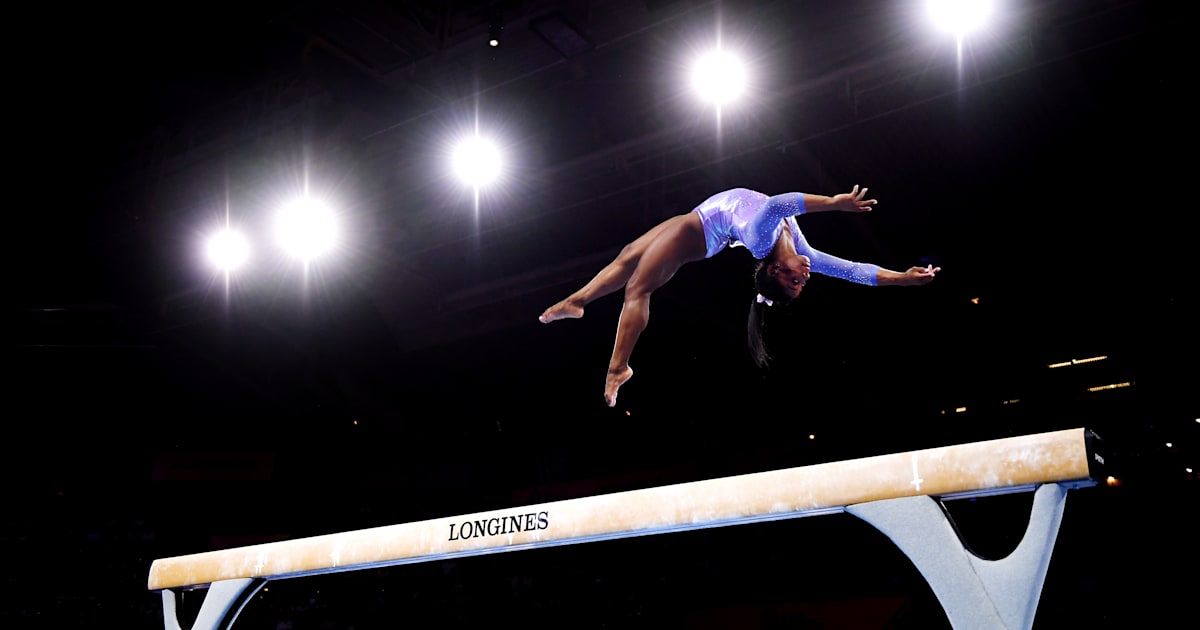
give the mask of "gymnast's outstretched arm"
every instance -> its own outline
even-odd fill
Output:
[[[831,197],[822,195],[803,193],[803,201],[802,212],[809,213],[831,211],[856,212],[869,212],[878,200],[865,198],[868,188],[860,188],[856,184],[850,193],[841,193]]]
[[[797,253],[807,256],[810,261],[812,272],[849,281],[854,283],[872,286],[914,286],[926,284],[934,279],[940,268],[929,265],[925,267],[914,266],[903,272],[899,272],[883,268],[875,264],[850,261],[821,251],[810,246],[802,234],[797,234],[795,238],[798,242]]]
[[[781,223],[794,216],[815,212],[841,211],[848,212],[867,212],[877,203],[875,199],[865,199],[867,188],[860,189],[856,184],[851,193],[842,193],[831,197],[822,195],[796,192],[783,193],[771,196],[764,201],[760,209],[735,236],[739,240],[758,257],[764,256],[774,244]]]
[[[882,269],[877,272],[876,285],[881,286],[917,286],[927,284],[933,280],[941,268],[928,265],[924,267],[914,266],[903,272],[898,272]]]
[[[926,284],[932,281],[941,268],[930,265],[923,267],[914,266],[903,272],[899,272],[883,268],[875,264],[850,261],[812,248],[802,234],[797,236],[798,243],[797,252],[808,257],[810,261],[812,272],[849,281],[854,283],[872,286],[914,286]]]
[[[810,213],[835,211],[850,212],[869,212],[878,200],[866,198],[867,188],[860,189],[856,184],[850,193],[841,193],[831,197],[817,194],[793,192],[780,194],[771,196],[765,203],[762,211],[750,227],[750,232],[761,226],[774,226],[787,217]]]

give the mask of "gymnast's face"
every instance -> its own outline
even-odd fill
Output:
[[[810,276],[811,270],[811,262],[808,256],[799,255],[773,264],[773,276],[779,284],[784,293],[792,299],[796,298],[802,291]]]

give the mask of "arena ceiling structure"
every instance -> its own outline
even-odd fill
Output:
[[[230,411],[250,400],[268,416],[314,412],[391,422],[419,400],[493,401],[498,408],[558,407],[540,396],[590,399],[611,346],[620,296],[596,304],[584,320],[541,326],[536,315],[585,281],[641,231],[727,187],[834,194],[862,184],[881,202],[869,216],[804,218],[809,241],[825,251],[894,268],[935,264],[943,275],[923,292],[870,292],[828,281],[816,285],[779,333],[778,377],[891,382],[897,373],[930,375],[923,386],[901,378],[888,393],[925,412],[976,394],[1004,401],[1002,373],[1023,384],[1050,363],[1100,355],[1151,356],[1190,303],[1178,280],[1181,233],[1170,228],[1175,161],[1159,148],[1176,125],[1179,100],[1167,92],[1174,65],[1163,18],[1146,2],[997,2],[983,29],[961,37],[935,29],[925,2],[754,1],[400,2],[356,1],[213,3],[167,9],[83,9],[61,29],[44,57],[73,73],[29,71],[23,100],[23,166],[43,201],[20,217],[29,272],[18,274],[18,345],[38,369],[60,375],[64,357],[81,380],[107,392],[105,361],[130,362],[141,375],[180,389],[179,413],[226,416],[207,407],[230,392]],[[751,260],[738,249],[686,269],[656,297],[650,339],[640,350],[645,395],[671,384],[670,398],[688,400],[689,382],[724,369],[756,384],[743,345]],[[321,235],[337,238],[328,258],[299,262],[282,257],[272,234],[274,212],[303,194],[323,200],[338,217]],[[695,60],[718,47],[739,56],[747,68],[740,100],[718,106],[697,98],[692,83]],[[455,143],[474,134],[493,141],[506,161],[493,184],[474,188],[456,180],[451,163]],[[203,265],[203,238],[224,225],[242,228],[252,243],[247,266],[226,275]],[[813,384],[808,404],[835,409],[853,393]]]

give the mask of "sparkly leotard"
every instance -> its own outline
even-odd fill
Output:
[[[707,257],[711,257],[730,246],[745,246],[757,260],[767,256],[778,239],[786,224],[792,235],[796,251],[810,259],[812,272],[867,285],[875,285],[878,265],[853,262],[824,253],[810,246],[802,234],[794,217],[805,212],[803,194],[794,192],[770,196],[744,188],[734,188],[713,195],[694,209],[701,218],[706,241]]]

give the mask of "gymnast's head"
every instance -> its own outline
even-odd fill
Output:
[[[811,262],[807,256],[797,255],[775,259],[769,257],[757,261],[754,272],[754,282],[757,293],[755,300],[751,305],[748,321],[748,341],[752,357],[757,365],[764,368],[769,360],[763,335],[766,310],[770,308],[781,308],[800,295],[810,276]]]
[[[754,281],[758,294],[773,304],[786,304],[800,295],[809,279],[811,272],[811,260],[805,255],[784,256],[773,260],[769,257],[758,261],[755,268]]]

